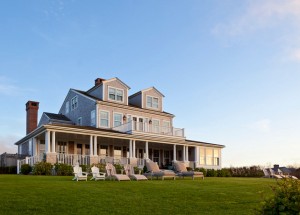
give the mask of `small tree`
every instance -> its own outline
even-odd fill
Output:
[[[289,214],[293,215],[296,214],[300,214],[300,184],[299,180],[289,179],[283,179],[277,182],[277,186],[273,186],[271,187],[274,193],[275,194],[271,197],[264,200],[261,207],[258,211],[259,214],[265,214],[263,215],[274,214]]]

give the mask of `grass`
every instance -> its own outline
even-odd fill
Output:
[[[173,180],[133,181],[125,181],[121,182],[113,181],[79,181],[81,182],[71,181],[72,177],[46,176],[0,175],[0,214],[112,214],[222,214],[253,214],[261,199],[260,191],[270,196],[271,192],[269,185],[274,184],[275,180],[259,178],[206,178],[205,180],[197,179],[194,181],[189,178]]]

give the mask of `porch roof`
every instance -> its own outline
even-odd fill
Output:
[[[142,133],[136,134],[131,134],[125,133],[110,129],[97,128],[89,126],[70,125],[64,124],[46,124],[39,127],[30,133],[20,140],[15,143],[16,146],[27,141],[31,138],[35,137],[39,135],[47,130],[64,133],[69,133],[85,135],[91,135],[107,137],[111,138],[124,139],[128,139],[128,140],[132,139],[140,141],[145,141],[162,143],[169,144],[185,145],[200,146],[223,148],[226,146],[222,145],[192,140],[188,140],[183,138],[178,138],[169,136],[157,135],[152,135],[147,133],[143,134]]]

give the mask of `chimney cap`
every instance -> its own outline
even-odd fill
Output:
[[[33,101],[29,100],[26,104],[26,110],[29,108],[39,108],[39,102],[35,101]]]
[[[99,85],[104,81],[106,80],[102,78],[96,78],[95,81],[95,86]]]

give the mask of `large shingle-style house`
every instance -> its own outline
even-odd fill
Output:
[[[174,128],[173,123],[174,115],[163,111],[163,103],[164,95],[154,87],[147,88],[128,97],[130,87],[118,78],[105,79],[97,78],[93,87],[86,91],[70,89],[58,113],[43,113],[39,122],[37,120],[39,102],[31,101],[26,102],[27,120],[27,135],[14,144],[18,146],[18,154],[27,155],[25,160],[19,161],[19,165],[26,162],[32,165],[38,161],[45,160],[53,164],[57,162],[62,163],[74,164],[78,162],[82,164],[89,164],[105,162],[111,162],[124,164],[129,163],[140,166],[144,165],[144,159],[151,159],[163,167],[170,165],[173,160],[183,161],[192,168],[200,167],[217,169],[221,168],[221,152],[223,145],[214,144],[186,139],[184,128]]]

